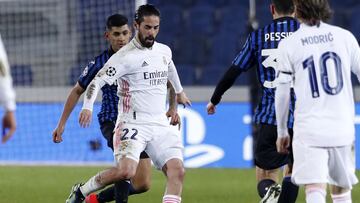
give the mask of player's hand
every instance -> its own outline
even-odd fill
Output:
[[[180,130],[181,126],[181,120],[179,114],[178,114],[176,109],[169,109],[166,114],[167,117],[170,118],[170,124],[175,126],[178,125],[178,129]]]
[[[177,102],[178,104],[182,104],[185,109],[186,105],[189,106],[191,106],[191,102],[187,96],[186,95],[184,91],[182,91],[182,92],[176,95]]]
[[[289,152],[288,147],[289,149],[290,143],[290,137],[287,135],[283,137],[278,137],[277,140],[276,144],[278,153],[284,154],[288,154]]]
[[[89,126],[90,126],[90,125],[92,118],[92,111],[91,111],[87,109],[82,109],[82,110],[79,117],[79,123],[81,127],[85,128]]]
[[[16,129],[16,123],[15,116],[13,111],[7,111],[4,116],[2,120],[2,143],[6,143],[13,135]]]
[[[208,115],[212,115],[216,113],[216,106],[210,102],[207,104],[207,111]]]
[[[60,126],[58,125],[54,130],[52,136],[53,134],[53,142],[55,143],[59,143],[63,141],[62,136],[63,133],[65,128],[63,127],[65,126]]]

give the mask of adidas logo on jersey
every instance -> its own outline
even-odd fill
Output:
[[[145,61],[144,61],[141,67],[144,67],[150,65]]]

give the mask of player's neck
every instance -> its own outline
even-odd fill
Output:
[[[294,18],[294,14],[280,14],[275,12],[273,15],[273,19],[275,19],[273,20],[286,17],[290,17]]]

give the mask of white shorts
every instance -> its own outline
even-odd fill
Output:
[[[152,160],[154,164],[157,169],[161,170],[164,165],[171,159],[175,158],[183,161],[183,146],[179,131],[176,130],[169,125],[162,125],[150,124],[134,122],[120,122],[116,126],[115,131],[114,142],[114,156],[116,161],[119,161],[122,157],[126,157],[134,160],[138,163],[141,152],[145,151],[149,156]]]
[[[327,183],[344,188],[351,189],[353,185],[357,183],[358,181],[355,174],[355,164],[354,153],[352,150],[352,145],[337,147],[316,147],[308,146],[300,141],[295,139],[293,142],[294,166],[293,164],[292,182],[298,185],[301,185],[317,183]]]

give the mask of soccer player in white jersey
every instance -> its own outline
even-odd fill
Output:
[[[5,109],[5,113],[2,119],[2,127],[1,131],[2,135],[2,143],[4,143],[11,138],[14,133],[16,129],[16,122],[14,112],[16,108],[15,97],[15,92],[12,85],[12,81],[9,64],[6,52],[0,35],[0,103]]]
[[[172,60],[172,54],[170,48],[163,44],[155,42],[160,26],[160,12],[152,5],[147,4],[139,7],[135,16],[135,26],[137,33],[133,40],[113,55],[99,72],[96,77],[90,84],[85,93],[83,109],[80,115],[79,121],[82,126],[89,126],[94,102],[100,88],[105,84],[118,83],[118,93],[120,97],[114,140],[114,155],[117,162],[116,166],[100,172],[88,180],[84,185],[78,184],[74,186],[70,195],[66,202],[73,203],[82,202],[85,196],[118,180],[130,179],[135,175],[140,153],[145,150],[157,168],[163,171],[167,178],[167,186],[162,202],[171,203],[180,203],[184,173],[183,158],[182,152],[183,148],[182,142],[177,130],[170,127],[166,115],[167,80],[171,82],[177,95],[178,103],[190,105],[190,101],[184,93],[174,64]]]
[[[297,18],[301,21],[300,28],[292,35],[280,43],[278,60],[280,72],[279,77],[279,84],[275,95],[276,113],[278,124],[278,133],[277,146],[279,152],[286,153],[289,142],[286,125],[290,86],[293,84],[297,99],[295,109],[294,137],[293,142],[294,163],[292,177],[292,181],[299,185],[305,185],[306,203],[326,203],[326,185],[331,184],[331,196],[334,203],[352,203],[351,192],[352,186],[358,181],[355,175],[355,164],[352,149],[355,137],[354,122],[355,113],[351,80],[351,72],[355,73],[360,80],[360,49],[354,36],[348,31],[338,27],[330,25],[324,22],[330,17],[331,11],[327,0],[294,0]]]

